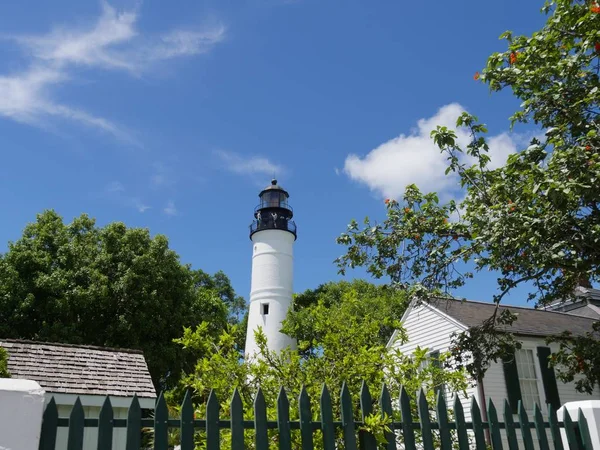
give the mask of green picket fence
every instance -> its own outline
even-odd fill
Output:
[[[314,450],[315,430],[321,430],[319,437],[325,450],[334,450],[339,447],[335,436],[342,435],[344,450],[407,449],[469,449],[486,450],[486,434],[494,450],[501,449],[507,442],[509,450],[517,449],[564,450],[559,430],[565,429],[568,440],[568,450],[592,450],[592,445],[587,422],[580,410],[576,422],[565,412],[564,422],[558,422],[555,411],[548,405],[548,422],[544,421],[540,408],[536,406],[532,422],[520,402],[516,422],[510,405],[506,401],[503,410],[503,423],[499,419],[497,408],[490,399],[487,408],[488,422],[482,422],[480,409],[474,397],[471,400],[471,422],[466,422],[462,405],[457,396],[453,403],[453,421],[449,420],[446,402],[442,393],[438,393],[434,414],[422,392],[417,397],[418,421],[413,420],[413,411],[410,398],[405,390],[401,389],[398,403],[402,420],[392,422],[386,436],[387,443],[378,445],[374,436],[362,429],[364,418],[373,412],[374,402],[364,382],[360,394],[361,420],[355,420],[350,392],[344,383],[341,393],[341,420],[334,420],[329,390],[324,385],[320,398],[320,421],[312,421],[311,400],[303,388],[298,400],[299,421],[290,421],[290,405],[285,390],[281,388],[277,401],[277,421],[268,421],[265,400],[260,388],[256,394],[253,406],[254,421],[244,420],[242,399],[236,389],[231,400],[230,417],[224,420],[220,416],[220,405],[215,393],[211,392],[207,403],[205,420],[195,419],[191,397],[186,395],[181,408],[181,418],[175,419],[169,418],[166,402],[162,394],[158,398],[153,419],[143,419],[138,399],[134,397],[126,419],[113,419],[113,411],[109,398],[105,400],[98,419],[85,418],[81,402],[77,399],[69,418],[60,418],[53,398],[48,404],[44,413],[39,450],[55,450],[57,432],[60,427],[68,427],[68,439],[67,450],[82,450],[85,427],[98,427],[97,450],[108,450],[112,448],[114,428],[126,428],[126,450],[140,450],[142,428],[153,428],[154,450],[168,450],[168,429],[179,428],[181,450],[192,450],[194,446],[194,432],[204,431],[206,436],[206,450],[220,450],[220,430],[226,429],[231,431],[231,450],[244,450],[244,430],[254,430],[255,450],[266,450],[270,447],[268,430],[276,430],[278,450],[292,450],[292,430],[299,430],[301,450]],[[378,399],[381,411],[392,417],[392,399],[385,384]]]

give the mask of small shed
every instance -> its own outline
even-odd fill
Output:
[[[80,398],[86,418],[98,418],[101,407],[106,397],[110,398],[114,413],[114,418],[125,418],[134,395],[137,395],[142,409],[154,410],[156,394],[148,368],[142,351],[134,350],[5,339],[0,339],[0,345],[9,353],[8,368],[12,378],[36,380],[46,392],[46,404],[54,397],[58,409],[59,417],[68,417],[77,398]],[[122,428],[115,428],[113,438],[113,449],[120,450],[125,448],[126,429]],[[97,429],[86,427],[84,438],[84,449],[96,448]],[[56,449],[66,448],[67,428],[61,428],[57,437]]]

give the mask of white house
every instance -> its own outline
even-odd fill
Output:
[[[475,395],[480,406],[486,404],[491,397],[501,416],[506,398],[514,409],[520,399],[524,406],[531,412],[535,403],[539,404],[545,413],[547,402],[557,408],[566,402],[600,399],[600,390],[596,389],[592,395],[577,392],[573,383],[564,383],[556,378],[553,368],[548,366],[548,356],[559,347],[555,344],[546,345],[545,338],[550,335],[560,333],[567,330],[580,335],[591,330],[594,319],[569,314],[512,306],[502,306],[501,309],[508,309],[517,316],[517,320],[505,330],[514,334],[522,344],[522,349],[517,351],[514,359],[508,363],[493,363],[484,376],[483,385],[478,387],[474,381],[467,393],[469,397],[463,399],[466,419],[470,420],[470,397]],[[464,331],[470,327],[479,325],[493,314],[495,304],[478,302],[441,299],[431,304],[413,303],[404,314],[402,321],[409,340],[403,344],[397,340],[397,331],[393,335],[387,345],[401,350],[405,354],[411,354],[416,347],[427,348],[431,355],[448,351],[450,347],[452,334]]]
[[[582,286],[578,286],[575,291],[577,296],[574,301],[558,302],[547,307],[547,310],[563,312],[569,314],[592,318],[600,320],[600,290],[589,287]]]
[[[12,378],[35,380],[45,390],[46,404],[53,396],[57,405],[59,417],[69,417],[76,398],[80,398],[86,418],[98,418],[100,409],[107,395],[110,399],[116,419],[126,419],[129,407],[135,393],[138,398],[142,409],[154,409],[156,398],[155,390],[142,351],[132,350],[2,339],[0,345],[9,353],[8,368]],[[125,450],[126,428],[115,428],[113,434],[113,450]],[[95,449],[97,445],[97,428],[86,427],[84,435],[84,449]],[[60,427],[57,436],[56,449],[67,449],[68,428]]]

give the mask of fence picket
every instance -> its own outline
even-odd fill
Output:
[[[97,449],[100,450],[112,450],[113,428],[113,409],[109,398],[107,395],[99,413]]]
[[[320,398],[321,420],[321,428],[323,440],[323,450],[335,450],[335,435],[333,421],[331,398],[327,387],[324,383],[323,385]]]
[[[415,450],[416,448],[414,431],[412,425],[412,413],[411,409],[410,398],[407,393],[404,387],[402,385],[400,393],[400,404],[401,418],[402,428],[404,440],[404,446],[405,450]]]
[[[563,421],[569,447],[569,450],[581,450],[579,444],[573,422],[567,409],[565,407]]]
[[[181,450],[194,450],[194,410],[192,402],[190,389],[188,389],[185,395],[181,406],[180,429],[180,442]]]
[[[301,445],[303,450],[313,450],[313,439],[312,420],[312,416],[309,397],[304,386],[303,385],[298,400],[301,439]]]
[[[341,402],[341,417],[345,450],[355,450],[357,449],[354,425],[353,408],[351,395],[345,381],[342,386],[341,394],[340,398]]]
[[[452,442],[450,432],[450,428],[448,422],[447,407],[443,390],[437,390],[436,410],[437,420],[439,425],[440,445],[441,450],[452,450]]]
[[[429,408],[425,393],[422,389],[418,392],[417,401],[419,417],[419,421],[421,426],[422,438],[422,445],[425,450],[434,450],[433,438],[432,434],[431,423],[429,415]]]
[[[551,434],[555,450],[564,450],[564,449],[560,432],[560,429],[558,425],[558,420],[556,415],[556,411],[554,409],[551,404],[547,404],[548,412],[548,418]]]
[[[281,386],[277,400],[277,418],[279,437],[279,450],[291,450],[291,434],[289,420],[289,403],[285,389]]]
[[[165,399],[163,393],[161,393],[155,406],[154,429],[154,450],[168,450],[168,411]]]
[[[457,435],[458,444],[460,450],[469,450],[469,441],[466,426],[464,415],[464,411],[461,400],[458,395],[455,395],[454,400],[454,412]]]
[[[516,435],[516,431],[513,417],[512,408],[507,399],[505,399],[504,404],[504,412],[503,412],[505,427],[509,449],[510,450],[519,450],[519,448]]]
[[[208,399],[206,409],[206,436],[207,440],[206,445],[206,450],[219,450],[220,446],[220,436],[219,419],[220,405],[215,391],[211,389]]]
[[[386,441],[385,448],[387,450],[396,450],[395,433],[393,422],[393,412],[392,408],[391,399],[387,386],[383,383],[379,402],[382,414],[384,414],[392,421],[389,425],[389,431],[386,431],[385,434]]]
[[[521,400],[518,404],[518,409],[519,421],[521,429],[521,435],[523,439],[524,447],[525,450],[534,450],[533,440],[527,412]]]
[[[330,393],[324,384],[320,396],[320,423],[313,421],[310,399],[306,387],[302,387],[298,400],[299,421],[291,422],[288,398],[284,388],[280,388],[277,400],[277,435],[273,434],[280,450],[292,450],[292,428],[300,430],[301,450],[314,450],[314,430],[321,429],[324,450],[334,450],[342,445],[336,439],[336,431],[341,431],[345,450],[357,450],[357,424],[360,450],[397,450],[398,430],[402,430],[402,450],[416,450],[415,430],[419,430],[419,448],[426,450],[437,448],[448,450],[455,448],[466,450],[473,444],[476,450],[486,450],[485,427],[489,428],[489,437],[493,450],[503,450],[501,428],[505,429],[509,450],[518,450],[517,426],[520,430],[524,450],[550,450],[549,427],[555,450],[563,450],[566,444],[570,450],[592,450],[592,445],[588,422],[580,408],[576,423],[566,410],[563,422],[559,424],[554,409],[548,404],[548,423],[544,422],[542,411],[538,405],[534,405],[532,424],[522,402],[518,403],[516,420],[509,402],[505,400],[503,407],[504,424],[498,421],[498,411],[490,398],[487,407],[488,424],[482,423],[481,410],[475,398],[471,396],[471,411],[472,423],[466,424],[464,407],[457,394],[453,402],[455,423],[449,423],[449,412],[445,397],[441,391],[436,393],[435,413],[438,423],[432,424],[431,411],[424,390],[418,391],[416,409],[412,404],[405,388],[401,387],[399,401],[400,423],[395,421],[389,389],[383,383],[379,399],[381,415],[390,419],[389,430],[385,432],[386,442],[378,443],[374,435],[363,428],[373,413],[374,403],[367,384],[363,381],[359,395],[362,424],[355,421],[353,400],[347,384],[343,383],[340,398],[341,422],[334,422]],[[206,430],[206,450],[220,450],[221,440],[220,429],[231,428],[231,450],[245,450],[245,428],[255,428],[255,450],[269,450],[269,428],[275,428],[275,422],[267,422],[267,410],[263,392],[259,387],[254,402],[254,426],[244,421],[243,405],[239,391],[235,389],[230,403],[231,413],[229,422],[220,421],[220,405],[215,391],[211,390],[206,407],[206,419],[197,423]],[[97,427],[98,433],[96,448],[100,450],[111,450],[114,436],[114,427],[126,423],[121,419],[115,420],[110,398],[105,397],[98,420],[86,419],[80,398],[77,398],[68,420],[58,416],[58,408],[53,397],[44,410],[38,450],[55,450],[58,427],[68,426],[67,450],[83,450],[85,427]],[[183,399],[179,426],[181,450],[193,450],[196,424],[191,394],[188,390]],[[162,392],[156,403],[154,415],[154,450],[167,450],[169,423],[177,427],[175,420],[170,421],[165,399]],[[134,395],[127,415],[126,449],[133,450],[141,449],[142,423],[147,427],[148,421],[142,420],[139,398]],[[468,428],[473,428],[474,443],[470,442]],[[562,442],[561,429],[565,430],[567,444]],[[532,431],[533,426],[537,429],[535,441]],[[418,423],[414,415],[414,410],[418,411]]]
[[[256,450],[268,450],[268,442],[267,421],[266,406],[264,396],[260,387],[256,395],[254,403],[254,410],[255,418],[254,416],[255,430],[255,446]]]
[[[84,411],[79,397],[77,397],[69,418],[69,426],[68,437],[67,450],[82,450],[83,445],[84,425]]]
[[[484,435],[484,430],[481,415],[481,411],[474,395],[471,398],[471,417],[472,423],[475,439],[476,450],[486,450],[487,446]]]
[[[362,420],[364,424],[367,417],[373,413],[372,397],[365,381],[363,379],[360,392],[360,405]],[[359,433],[359,442],[361,450],[376,450],[377,446],[376,440],[372,433],[370,433],[362,429]]]
[[[580,407],[578,413],[578,426],[584,450],[593,450],[593,445],[588,425],[587,420]]]
[[[141,407],[137,395],[134,395],[128,412],[126,438],[126,450],[139,450],[141,447]]]
[[[539,450],[550,450],[545,427],[543,416],[540,408],[536,402],[534,408],[534,419],[537,437],[538,444],[539,446]]]
[[[502,450],[503,448],[500,429],[499,424],[496,408],[491,398],[490,398],[488,402],[488,418],[490,430],[492,445],[493,450]]]
[[[240,394],[237,388],[235,388],[231,401],[230,407],[231,411],[230,413],[231,425],[231,450],[244,450],[244,438],[243,415],[243,406]]]
[[[43,414],[43,418],[39,446],[39,450],[55,450],[57,430],[58,428],[58,411],[54,397],[52,397],[48,404],[47,404]]]

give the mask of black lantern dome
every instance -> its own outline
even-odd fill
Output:
[[[259,205],[255,207],[254,214],[255,219],[250,226],[250,238],[255,233],[263,230],[274,229],[291,232],[296,239],[296,226],[293,220],[293,210],[288,201],[289,195],[287,191],[277,183],[277,179],[273,179],[270,185],[263,189],[259,195],[260,201]]]

